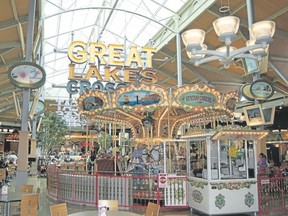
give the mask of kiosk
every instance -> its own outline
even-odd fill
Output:
[[[198,131],[182,137],[187,140],[187,151],[189,155],[187,158],[188,170],[188,189],[189,193],[188,198],[189,207],[194,210],[210,215],[220,215],[258,212],[257,170],[257,163],[256,146],[259,141],[268,135],[268,131],[241,129],[231,129],[209,130]]]

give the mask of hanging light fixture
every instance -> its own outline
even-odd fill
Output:
[[[237,38],[237,33],[239,28],[240,22],[240,18],[233,16],[226,16],[218,19],[213,22],[214,30],[218,36],[220,41],[224,42],[226,45],[216,50],[208,50],[206,45],[202,43],[204,43],[205,36],[205,32],[201,29],[194,29],[188,30],[182,33],[182,38],[183,42],[186,47],[187,54],[191,61],[196,66],[213,61],[218,60],[223,64],[225,68],[229,68],[230,64],[233,62],[234,58],[247,58],[259,60],[267,54],[269,44],[273,41],[272,37],[273,37],[275,30],[275,22],[271,21],[262,21],[252,24],[249,29],[250,36],[250,40],[246,42],[246,46],[238,49],[229,45]]]

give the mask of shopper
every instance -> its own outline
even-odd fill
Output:
[[[264,153],[260,153],[259,155],[258,166],[259,164],[259,169],[260,175],[262,172],[262,174],[266,172],[268,167],[268,164],[266,155]]]
[[[93,174],[94,173],[94,169],[95,169],[94,165],[96,162],[96,156],[94,152],[91,152],[91,155],[88,160],[88,166],[89,174]]]

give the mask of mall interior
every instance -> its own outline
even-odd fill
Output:
[[[57,0],[0,0],[0,209],[1,215],[67,215],[74,216],[89,215],[194,215],[286,215],[288,210],[288,144],[288,53],[287,0],[101,0],[97,1]]]

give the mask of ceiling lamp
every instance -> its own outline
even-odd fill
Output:
[[[228,68],[235,58],[249,58],[259,60],[267,54],[269,44],[273,41],[272,37],[273,37],[275,30],[275,22],[271,21],[263,21],[252,24],[249,29],[250,36],[250,40],[246,43],[246,47],[243,47],[238,49],[230,46],[233,41],[237,38],[237,33],[239,28],[240,22],[240,18],[233,16],[225,16],[227,17],[222,17],[214,21],[213,24],[214,30],[218,36],[220,41],[224,42],[226,45],[216,50],[208,50],[206,45],[203,44],[205,37],[205,32],[200,29],[194,29],[188,30],[182,33],[182,38],[183,42],[186,47],[187,54],[191,61],[196,66],[209,62],[213,61],[218,60],[223,64],[225,68]]]

